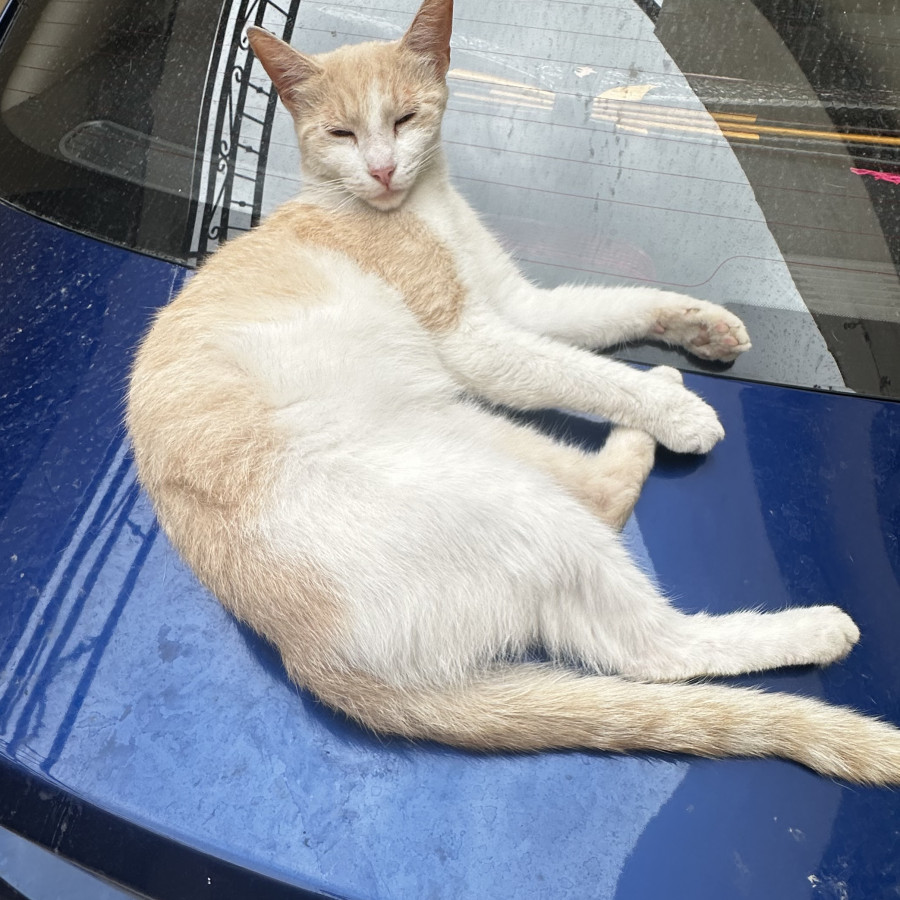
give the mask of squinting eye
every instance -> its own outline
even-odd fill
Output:
[[[415,116],[415,112],[410,112],[395,121],[395,128],[411,120]]]
[[[352,131],[339,129],[334,129],[328,128],[328,133],[332,136],[340,138],[351,138],[356,137]]]

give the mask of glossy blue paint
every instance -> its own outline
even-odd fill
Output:
[[[701,761],[677,757],[560,753],[483,756],[371,737],[290,685],[273,650],[237,623],[195,582],[159,532],[146,498],[138,490],[120,423],[125,374],[131,353],[154,308],[166,301],[184,274],[171,266],[93,242],[0,207],[0,258],[3,481],[0,532],[0,823],[156,897],[304,897],[292,884],[322,896],[353,898],[724,898],[888,897],[900,889],[900,797],[892,790],[849,788],[782,761]],[[860,622],[864,640],[845,663],[822,670],[794,670],[741,681],[824,697],[900,721],[900,547],[900,405],[691,375],[687,381],[719,409],[729,437],[704,460],[662,454],[626,533],[635,553],[685,608],[720,610],[817,602],[839,602]],[[602,425],[549,413],[543,422],[593,446],[603,440]]]

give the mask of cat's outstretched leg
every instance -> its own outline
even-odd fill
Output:
[[[824,665],[843,658],[858,640],[859,632],[851,618],[835,606],[796,608],[773,612],[742,611],[723,615],[686,614],[674,608],[652,583],[627,557],[622,547],[610,546],[602,534],[593,535],[594,544],[605,543],[588,583],[590,594],[577,586],[572,595],[549,600],[542,612],[542,636],[549,650],[562,658],[575,659],[597,670],[647,681],[677,681],[709,676],[727,676],[795,665]]]
[[[527,330],[581,346],[600,349],[635,340],[650,339],[681,347],[704,359],[730,361],[751,347],[747,331],[739,318],[721,306],[673,292],[646,287],[613,288],[566,285],[547,291],[524,285],[510,291],[500,304],[503,314],[516,324]]]
[[[828,664],[845,656],[859,639],[859,631],[848,615],[834,606],[796,608],[773,612],[742,611],[723,615],[687,614],[675,608],[647,575],[630,558],[625,548],[609,530],[591,526],[591,520],[586,517],[561,550],[559,589],[546,597],[537,613],[539,639],[550,653],[561,661],[574,661],[600,672],[649,681],[677,681],[709,676],[727,676],[788,666]],[[577,570],[578,578],[567,579],[563,573]]]
[[[555,634],[555,643],[565,657],[579,660],[603,672],[611,672],[644,681],[683,681],[697,678],[730,676],[798,665],[826,665],[846,657],[859,638],[859,630],[847,614],[833,606],[798,608],[766,613],[740,612],[716,616],[702,614],[688,615],[672,610],[669,615],[656,610],[643,621],[639,602],[625,613],[626,619],[614,623],[611,615],[598,612],[605,620],[591,629],[581,622],[577,634],[573,630],[560,642],[561,633]]]
[[[434,335],[435,345],[445,366],[466,389],[489,401],[521,409],[564,408],[602,416],[615,423],[648,432],[661,443],[677,452],[707,453],[725,434],[713,408],[681,384],[654,376],[624,364],[515,327],[483,305],[467,307],[457,327]]]
[[[647,681],[678,681],[704,677],[728,676],[798,665],[826,665],[844,658],[859,639],[859,629],[848,615],[835,606],[817,606],[764,613],[740,612],[716,616],[701,614],[683,617],[673,628],[672,636],[678,643],[677,647],[658,648],[664,652],[648,653],[619,672],[625,676]]]

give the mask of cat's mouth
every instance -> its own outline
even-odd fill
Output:
[[[403,202],[409,189],[405,188],[385,187],[382,190],[365,198],[370,205],[380,210],[389,210],[397,208]]]

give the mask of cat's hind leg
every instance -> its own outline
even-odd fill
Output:
[[[549,474],[560,486],[584,505],[601,520],[616,530],[623,528],[636,503],[643,485],[653,465],[656,442],[646,432],[620,426],[613,429],[601,450],[591,454],[574,447],[557,443],[548,437],[524,426],[514,426],[515,431],[508,434],[508,448],[519,458],[535,464]]]
[[[859,639],[859,630],[851,618],[839,608],[832,606],[816,606],[771,612],[746,611],[714,616],[701,614],[684,617],[675,630],[680,645],[668,660],[648,660],[646,665],[637,664],[632,671],[623,673],[642,680],[665,681],[684,680],[708,676],[728,676],[798,665],[826,665],[844,658]]]
[[[599,452],[590,453],[569,445],[562,444],[535,429],[503,420],[504,424],[499,433],[506,449],[519,458],[536,465],[548,473],[560,486],[590,509],[596,516],[616,530],[622,529],[632,512],[654,463],[656,441],[642,430],[620,426],[613,429]],[[682,382],[681,372],[669,367],[657,367],[647,374],[678,384]]]
[[[621,530],[630,516],[654,462],[656,441],[649,435],[636,429],[617,427],[612,430],[602,449],[591,458],[592,471],[585,484],[590,494],[589,504],[597,516],[616,530]]]
[[[733,675],[797,665],[824,665],[846,657],[860,636],[851,618],[834,606],[795,608],[773,612],[742,611],[723,615],[687,614],[675,609],[646,576],[628,559],[621,546],[599,546],[603,536],[595,535],[598,553],[591,574],[568,595],[547,606],[542,619],[546,642],[552,654],[578,661],[600,671],[647,681],[673,681]]]
[[[647,681],[671,681],[734,675],[788,666],[829,664],[846,656],[860,636],[852,619],[835,606],[796,608],[773,612],[741,611],[722,615],[690,614],[678,610],[629,556],[624,546],[610,530],[587,517],[569,529],[564,545],[559,546],[560,562],[558,588],[542,602],[538,614],[540,642],[554,658],[587,666],[594,671]],[[570,517],[579,518],[573,509]]]
[[[549,436],[530,427],[503,420],[496,429],[497,444],[516,458],[533,465],[545,472],[562,488],[604,522],[616,530],[621,530],[630,515],[653,464],[656,443],[652,437],[636,429],[621,427],[614,428],[601,449],[593,454],[577,447],[560,443]]]

